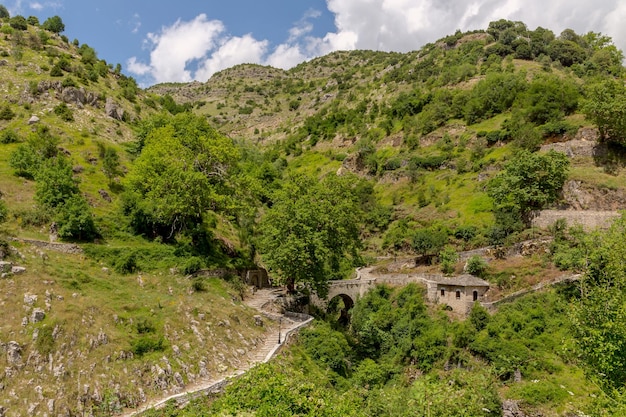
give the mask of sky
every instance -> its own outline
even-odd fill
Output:
[[[217,71],[242,63],[254,63],[288,69],[304,61],[338,50],[364,49],[403,52],[420,49],[424,45],[460,30],[486,29],[490,21],[505,19],[525,22],[531,30],[539,26],[550,29],[558,34],[567,27],[581,33],[592,31],[611,36],[618,48],[626,51],[626,0],[303,0],[172,0],[0,0],[12,15],[37,16],[41,22],[53,15],[59,15],[65,24],[65,35],[71,40],[77,39],[95,49],[99,57],[114,65],[120,63],[125,74],[133,76],[143,87],[164,82],[206,81]]]

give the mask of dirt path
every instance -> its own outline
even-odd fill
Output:
[[[248,358],[247,364],[233,371],[227,372],[187,386],[183,392],[161,398],[152,399],[137,409],[127,411],[121,414],[122,417],[131,417],[136,416],[150,409],[157,409],[163,407],[168,401],[175,400],[178,405],[184,405],[192,399],[214,392],[219,392],[231,379],[239,376],[258,364],[269,361],[290,336],[299,329],[307,325],[314,319],[309,316],[288,314],[279,314],[268,311],[266,307],[273,299],[277,298],[276,290],[268,289],[257,290],[251,298],[245,299],[244,304],[256,309],[265,317],[280,322],[280,326],[268,332],[264,341]]]

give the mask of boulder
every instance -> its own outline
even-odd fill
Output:
[[[34,115],[30,117],[27,123],[29,124],[27,125],[32,125],[38,123],[40,121],[39,117],[38,117]]]
[[[31,306],[37,301],[38,297],[37,295],[26,293],[28,294],[24,294],[24,304]]]
[[[15,275],[21,274],[25,272],[26,270],[26,268],[21,266],[14,266],[11,268],[11,272]]]
[[[35,308],[31,314],[30,321],[32,323],[37,323],[41,321],[45,318],[45,312],[43,309],[39,308]]]
[[[124,110],[109,97],[108,97],[105,104],[105,112],[107,116],[117,120],[122,121],[124,114]]]
[[[17,365],[21,364],[22,358],[21,354],[22,350],[20,344],[14,341],[9,341],[6,348],[7,356],[7,361],[9,365]]]

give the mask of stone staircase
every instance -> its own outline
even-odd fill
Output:
[[[220,375],[213,379],[191,385],[186,388],[184,392],[148,402],[137,409],[122,414],[123,417],[131,417],[136,416],[150,409],[157,409],[163,407],[166,402],[174,400],[180,408],[192,399],[210,392],[217,392],[223,389],[230,379],[238,377],[258,364],[267,362],[277,353],[291,334],[312,321],[312,317],[299,314],[282,313],[271,311],[273,301],[281,297],[281,291],[274,289],[261,289],[252,293],[250,297],[245,300],[244,304],[255,309],[266,318],[265,323],[269,320],[273,322],[263,341],[248,357],[247,363],[229,375]]]

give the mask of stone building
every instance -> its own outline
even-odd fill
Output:
[[[486,281],[472,275],[465,275],[451,277],[441,277],[433,280],[431,276],[431,281],[428,287],[428,298],[432,301],[450,306],[454,311],[463,314],[467,314],[476,300],[480,302],[489,288],[490,284]]]

